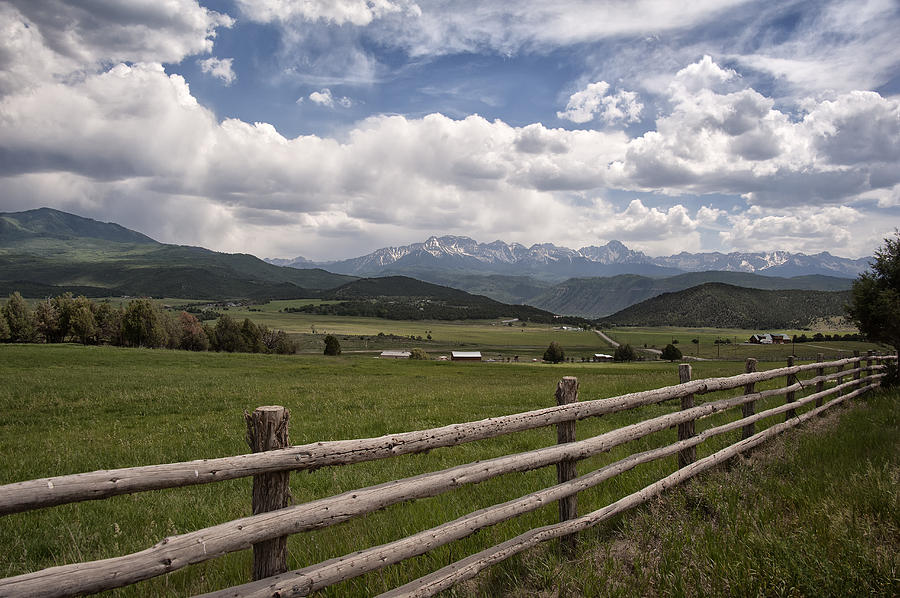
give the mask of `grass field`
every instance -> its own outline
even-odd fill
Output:
[[[851,356],[855,350],[863,354],[870,350],[886,352],[888,348],[873,343],[853,341],[832,341],[797,343],[778,345],[755,345],[747,342],[751,335],[760,331],[733,329],[660,327],[649,328],[617,327],[603,331],[611,338],[622,344],[630,344],[636,348],[650,348],[661,349],[674,340],[678,340],[677,346],[685,356],[698,356],[704,359],[745,360],[748,356],[764,361],[783,361],[793,354],[801,360],[814,360],[820,352],[827,359],[838,359]],[[810,337],[817,332],[824,334],[847,333],[844,331],[823,329],[814,331],[787,330],[777,331],[791,336],[804,334]],[[719,339],[731,341],[726,344],[714,344]],[[692,339],[699,339],[699,344],[692,343]]]
[[[230,308],[226,313],[235,318],[248,318],[255,322],[288,332],[307,352],[320,352],[325,334],[337,335],[344,350],[372,350],[388,348],[418,346],[429,352],[447,352],[453,348],[476,349],[506,356],[516,354],[539,357],[553,340],[559,342],[570,356],[587,357],[598,351],[607,350],[610,346],[594,333],[589,331],[564,331],[552,325],[528,323],[523,327],[520,322],[512,326],[504,325],[500,320],[490,321],[404,321],[362,317],[328,316],[300,313],[281,313],[279,304],[292,302],[273,302],[267,305],[248,308]]]
[[[291,410],[291,442],[297,444],[321,440],[366,437],[478,419],[552,405],[556,382],[565,374],[579,377],[581,401],[677,383],[677,365],[664,362],[627,364],[482,364],[376,360],[362,355],[337,357],[193,353],[63,345],[0,345],[0,426],[1,483],[107,468],[162,463],[246,453],[242,412],[266,404],[283,404]],[[0,518],[0,574],[8,576],[59,564],[109,557],[145,549],[165,536],[190,531],[249,514],[250,479],[244,479],[191,488],[152,492],[54,508]],[[553,467],[533,472],[510,475],[407,505],[398,505],[335,527],[290,537],[289,566],[294,568],[409,535],[461,515],[556,483]],[[541,430],[378,462],[292,475],[291,487],[296,503],[445,467],[555,443],[555,429]],[[555,519],[556,505],[549,506],[404,563],[332,588],[325,596],[370,595],[405,582],[463,556]],[[251,556],[245,551],[117,591],[114,595],[192,594],[245,582]],[[672,471],[673,464],[668,460],[641,467],[578,497],[581,512],[596,509]],[[674,405],[659,405],[578,423],[579,439],[674,409]],[[671,443],[676,432],[668,430],[581,463],[582,473],[639,449]],[[469,587],[474,594],[495,595],[506,579],[519,578],[523,560],[496,567],[482,586]],[[742,370],[732,362],[694,363],[694,378],[735,374]],[[550,570],[559,565],[552,552],[542,553]],[[724,415],[708,420],[710,426],[735,416]],[[713,443],[700,449],[700,456],[716,449]],[[882,568],[868,572],[883,577]]]

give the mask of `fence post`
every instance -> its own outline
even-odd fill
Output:
[[[263,406],[255,409],[252,414],[244,412],[247,425],[247,441],[253,453],[282,448],[290,446],[288,435],[289,412],[283,406]],[[253,476],[252,503],[252,511],[253,515],[288,507],[291,499],[289,486],[290,472],[279,472]],[[287,536],[253,544],[253,562],[252,577],[254,581],[287,572]]]
[[[853,380],[858,382],[852,387],[857,390],[861,384],[859,381],[861,378],[861,372],[858,371],[861,365],[861,361],[860,354],[859,350],[854,350],[854,358],[857,358],[854,369],[858,370],[853,374]]]
[[[576,377],[566,376],[559,381],[555,394],[557,405],[564,405],[578,402],[578,382]],[[559,510],[559,517],[561,522],[577,518],[577,493],[558,500]],[[576,468],[576,461],[572,459],[566,459],[556,464],[558,483],[564,483],[577,477]],[[576,422],[574,420],[557,424],[557,444],[567,443],[576,441]],[[564,552],[571,555],[575,548],[576,534],[571,534],[560,539],[560,544]]]
[[[824,391],[824,381],[820,380],[816,385],[815,393],[820,393]],[[823,366],[816,369],[816,377],[823,377],[825,370]],[[821,397],[815,400],[815,407],[820,407],[823,405],[824,397]],[[824,360],[824,353],[817,353],[817,362],[822,363]],[[819,413],[819,417],[825,417],[825,411]]]
[[[839,385],[843,384],[843,376],[838,376],[836,379],[836,384]],[[844,365],[840,365],[836,367],[836,373],[840,372],[844,369]],[[843,390],[839,390],[841,391],[838,391],[838,397],[842,396],[844,394]]]
[[[866,370],[866,378],[870,377],[873,373],[872,370],[874,351],[872,350],[867,351]]]
[[[742,404],[742,415],[745,419],[755,414],[755,401]],[[750,423],[743,426],[742,431],[742,439],[747,439],[755,434],[755,423]],[[745,372],[749,374],[757,371],[757,359],[753,358],[747,358],[745,366]],[[747,395],[755,393],[755,383],[752,382],[744,385],[744,394]]]
[[[679,469],[693,463],[696,459],[696,445],[679,451],[677,455],[677,466]],[[678,441],[685,440],[695,435],[695,421],[691,420],[678,425]],[[680,383],[690,382],[692,373],[692,366],[689,364],[679,364],[679,379]],[[694,407],[694,395],[690,394],[681,398],[681,409],[684,410]]]
[[[787,374],[787,387],[794,384],[799,380],[795,374]],[[789,403],[795,402],[796,398],[796,394],[795,391],[791,391],[786,394],[786,402]],[[796,410],[792,409],[786,412],[785,421],[788,421],[792,418],[796,417]],[[789,356],[787,360],[787,367],[794,367],[794,356]]]

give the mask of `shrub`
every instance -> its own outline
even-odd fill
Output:
[[[423,349],[419,348],[413,348],[411,352],[410,359],[419,360],[428,360],[428,355]]]

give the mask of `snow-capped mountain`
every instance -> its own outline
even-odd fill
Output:
[[[366,255],[342,261],[315,263],[300,257],[292,260],[267,259],[270,263],[302,268],[321,267],[335,273],[368,276],[403,273],[414,274],[418,271],[448,270],[460,273],[486,274],[525,275],[548,280],[560,280],[570,277],[610,276],[625,273],[658,276],[673,275],[686,272],[719,271],[745,272],[786,277],[815,274],[849,278],[854,278],[868,267],[870,258],[854,259],[836,257],[826,252],[810,255],[780,251],[749,253],[736,252],[680,253],[672,256],[652,258],[639,251],[634,251],[615,239],[602,246],[589,246],[576,250],[547,243],[526,246],[516,243],[508,244],[502,241],[480,243],[466,236],[432,236],[424,242],[404,246],[383,248]]]

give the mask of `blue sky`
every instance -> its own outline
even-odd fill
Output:
[[[698,0],[687,5],[660,0],[532,2],[373,0],[0,0],[0,212],[49,206],[134,228],[162,241],[272,257],[345,258],[442,234],[468,235],[482,242],[554,243],[574,248],[617,240],[653,256],[690,251],[826,251],[851,258],[867,255],[900,224],[900,8],[894,0],[843,2]]]

